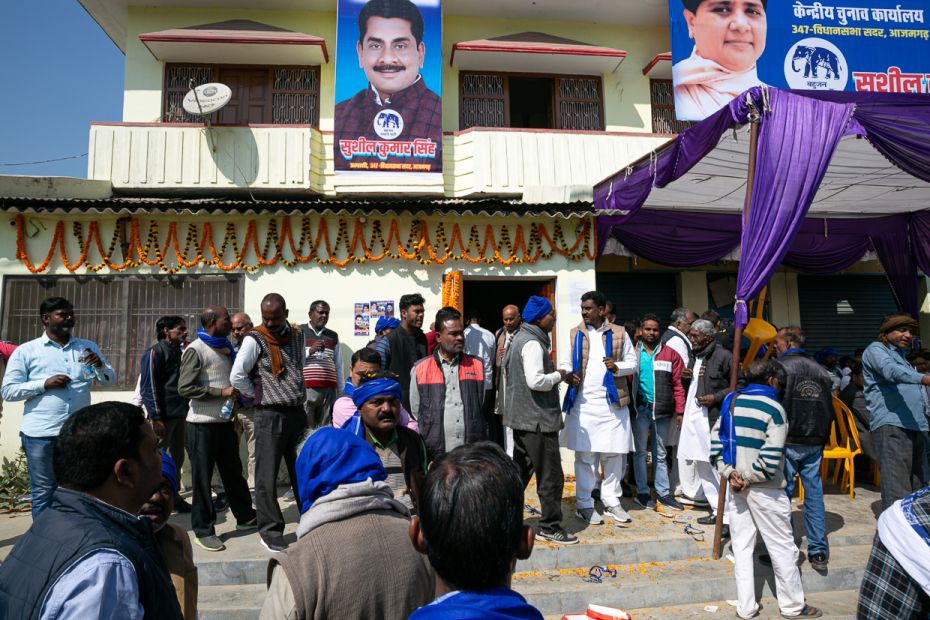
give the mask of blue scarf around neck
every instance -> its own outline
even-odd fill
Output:
[[[572,349],[572,360],[573,372],[576,376],[581,371],[583,339],[585,334],[579,329],[576,334]],[[602,382],[607,392],[606,397],[608,406],[620,401],[613,374],[605,368],[605,375]],[[570,414],[579,391],[576,386],[570,385],[566,393],[562,408],[563,412]],[[605,344],[605,357],[613,357],[612,348],[612,334],[609,330],[601,333],[594,329],[594,337],[600,337],[606,333]]]
[[[229,350],[232,363],[234,363],[236,358],[236,351],[232,344],[227,337],[215,337],[208,334],[203,327],[199,327],[197,333],[199,339],[212,348],[217,349],[225,348]]]
[[[741,395],[754,396],[762,396],[777,400],[777,390],[771,386],[759,384],[751,384],[746,387],[732,392],[725,397],[721,406],[719,436],[723,447],[722,452],[722,457],[725,463],[731,466],[735,466],[737,445],[733,412],[736,398]]]

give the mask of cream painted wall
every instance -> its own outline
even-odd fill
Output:
[[[689,308],[699,316],[708,306],[708,300],[707,277],[706,271],[683,271],[679,273],[678,282],[678,299],[680,306]]]
[[[330,59],[329,63],[321,67],[321,129],[331,129],[334,104],[334,66],[336,21],[334,12],[292,11],[224,8],[219,9],[159,8],[130,6],[127,33],[126,50],[123,122],[156,122],[160,119],[162,104],[163,66],[140,41],[138,37],[143,33],[238,19],[250,20],[325,38]]]
[[[354,336],[354,303],[381,299],[398,301],[403,293],[420,292],[426,299],[426,326],[441,304],[441,282],[443,273],[450,268],[463,270],[466,278],[556,278],[557,346],[561,351],[568,346],[568,329],[580,321],[579,293],[596,288],[593,262],[585,260],[574,262],[555,254],[550,260],[540,260],[536,265],[522,264],[505,268],[497,264],[473,265],[463,262],[424,267],[414,261],[396,261],[387,259],[379,263],[352,264],[344,269],[305,264],[292,269],[278,266],[245,275],[244,308],[258,322],[260,301],[268,292],[279,292],[288,301],[291,322],[306,323],[309,303],[319,298],[329,301],[332,312],[329,326],[340,334],[347,354],[367,344],[371,336]],[[22,403],[4,403],[3,417],[0,421],[0,457],[13,455],[19,447],[18,431],[22,415]],[[58,218],[51,216],[38,217],[29,215],[27,229],[37,235],[27,240],[29,255],[34,262],[44,259]],[[16,240],[15,229],[4,220],[0,224],[0,275],[25,275],[29,272],[15,257]],[[108,244],[115,222],[115,216],[101,216],[103,245]],[[129,392],[94,392],[93,401],[115,399],[129,401]],[[74,260],[78,252],[71,233],[71,218],[65,224],[70,259]],[[455,217],[467,239],[469,226],[487,219]],[[212,215],[216,242],[220,242],[226,219]],[[68,273],[56,258],[47,274],[63,275]],[[409,228],[410,216],[403,216],[399,227],[405,240]],[[178,215],[179,231],[186,231],[186,223],[198,218]],[[243,224],[249,218],[238,216],[231,219],[239,224],[239,239],[243,238]],[[147,266],[130,272],[136,274],[152,274],[159,272]],[[529,222],[530,218],[506,218],[508,224]],[[215,269],[198,269],[196,273],[221,273]],[[566,240],[573,243],[574,236],[567,229]],[[259,241],[264,241],[264,227],[259,228]],[[82,276],[89,273],[82,268],[77,273]],[[143,231],[147,230],[147,223],[143,221]],[[80,335],[80,324],[75,332]]]
[[[768,298],[770,302],[771,321],[776,327],[790,325],[800,325],[800,316],[798,282],[797,273],[780,271],[774,274],[769,283]]]
[[[625,50],[629,53],[615,73],[605,75],[603,84],[605,103],[606,130],[651,132],[649,81],[641,72],[656,54],[669,51],[668,28],[596,24],[596,15],[590,15],[590,21],[564,22],[532,20],[500,20],[455,16],[444,18],[443,48],[443,85],[446,95],[443,99],[443,131],[458,131],[458,69],[449,65],[452,45],[456,42],[534,31]],[[152,8],[129,6],[129,14],[125,70],[124,122],[156,122],[161,114],[163,66],[137,38],[141,33],[235,19],[248,19],[326,38],[331,63],[322,66],[321,129],[331,130],[334,105],[335,32],[336,28],[335,13],[246,9]]]

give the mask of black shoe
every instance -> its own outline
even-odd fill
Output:
[[[228,508],[229,504],[226,493],[222,492],[218,493],[216,499],[213,500],[213,505],[215,512],[219,513],[224,511]]]
[[[277,553],[285,550],[289,547],[281,536],[273,537],[267,537],[269,538],[260,537],[260,541],[263,547],[264,547],[269,551],[273,553]]]
[[[826,554],[819,553],[813,555],[808,558],[811,565],[814,569],[821,572],[827,570],[828,566],[828,560]]]
[[[175,499],[175,509],[177,513],[185,514],[191,512],[191,505],[184,499],[178,495]]]
[[[764,566],[771,567],[772,563],[770,555],[766,553],[758,555],[759,562]]]
[[[540,530],[536,532],[535,536],[537,540],[541,540],[560,545],[573,545],[579,542],[577,536],[570,534],[560,527],[550,530]]]
[[[697,523],[704,525],[716,525],[716,516],[712,514],[697,519]]]
[[[591,498],[595,501],[601,501],[601,497],[600,490],[599,488],[596,488],[591,491]]]
[[[642,494],[637,494],[634,499],[635,503],[644,508],[652,510],[656,508],[655,502],[647,492]]]
[[[635,495],[635,489],[625,482],[621,480],[620,484],[621,488],[622,496],[627,497],[631,497]]]
[[[680,511],[684,509],[683,505],[670,494],[656,498],[658,503],[673,510]]]
[[[729,526],[724,524],[721,529],[721,540],[728,539],[730,538],[730,530]]]

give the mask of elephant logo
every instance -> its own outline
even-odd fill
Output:
[[[795,72],[801,71],[797,66],[798,61],[802,61],[805,78],[811,77],[818,78],[818,69],[825,69],[824,79],[839,79],[839,61],[836,55],[829,50],[817,47],[811,47],[798,45],[795,49],[795,51],[792,61],[792,67]]]
[[[402,116],[396,111],[390,109],[386,109],[376,113],[373,125],[376,133],[383,139],[391,140],[402,134],[404,123]]]
[[[806,38],[789,47],[784,64],[785,77],[789,87],[795,89],[818,90],[844,90],[848,79],[848,65],[841,51],[832,42],[817,38]]]

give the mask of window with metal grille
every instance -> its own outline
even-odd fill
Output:
[[[672,80],[656,79],[650,79],[650,99],[652,115],[652,132],[659,133],[678,134],[693,123],[686,121],[678,121],[675,114]]]
[[[604,129],[602,79],[594,76],[559,76],[532,74],[487,73],[460,72],[460,128],[486,127],[538,128],[599,131]]]
[[[210,305],[225,306],[231,314],[242,310],[244,299],[244,279],[240,276],[106,276],[64,276],[34,277],[8,276],[4,278],[2,316],[3,338],[20,344],[40,336],[43,330],[38,311],[41,300],[55,296],[65,297],[75,306],[75,335],[95,342],[118,374],[117,385],[105,389],[118,390],[133,390],[139,373],[139,361],[143,351],[156,342],[155,323],[163,315],[178,315],[186,317],[190,340],[195,337],[202,309]]]
[[[217,80],[228,85],[233,92],[232,99],[226,108],[209,116],[210,123],[220,125],[242,125],[252,123],[293,124],[317,126],[319,122],[320,70],[317,66],[292,66],[270,67],[219,65],[185,65],[168,63],[166,67],[162,122],[201,122],[201,118],[185,113],[181,103],[191,84],[197,85]]]

